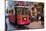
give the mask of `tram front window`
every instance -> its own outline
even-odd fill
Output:
[[[28,8],[26,8],[18,7],[17,10],[17,15],[29,15],[29,11]]]
[[[24,8],[22,11],[22,15],[28,15],[28,10],[29,12],[28,8]]]

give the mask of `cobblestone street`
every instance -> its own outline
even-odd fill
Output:
[[[41,25],[41,21],[38,21],[38,22],[33,22],[28,25],[24,25],[26,27],[31,29],[40,29],[40,28],[43,28],[43,26]],[[9,22],[8,18],[6,19],[6,23],[7,23],[7,30],[16,30],[17,28],[16,28],[17,26],[12,25]],[[21,29],[23,30],[23,29],[27,29],[22,27]],[[23,29],[22,29],[23,28]]]

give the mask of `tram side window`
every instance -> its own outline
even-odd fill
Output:
[[[10,10],[9,13],[10,15],[10,13],[13,14],[13,10]]]

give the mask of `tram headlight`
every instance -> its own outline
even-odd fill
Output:
[[[26,19],[26,17],[24,17],[24,22]]]

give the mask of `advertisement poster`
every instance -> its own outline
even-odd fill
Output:
[[[11,1],[6,0],[6,4],[5,17],[5,26],[6,30],[5,28],[6,31],[10,31],[23,30],[36,29],[44,29],[44,2],[37,2],[25,1],[15,1],[9,0]]]

